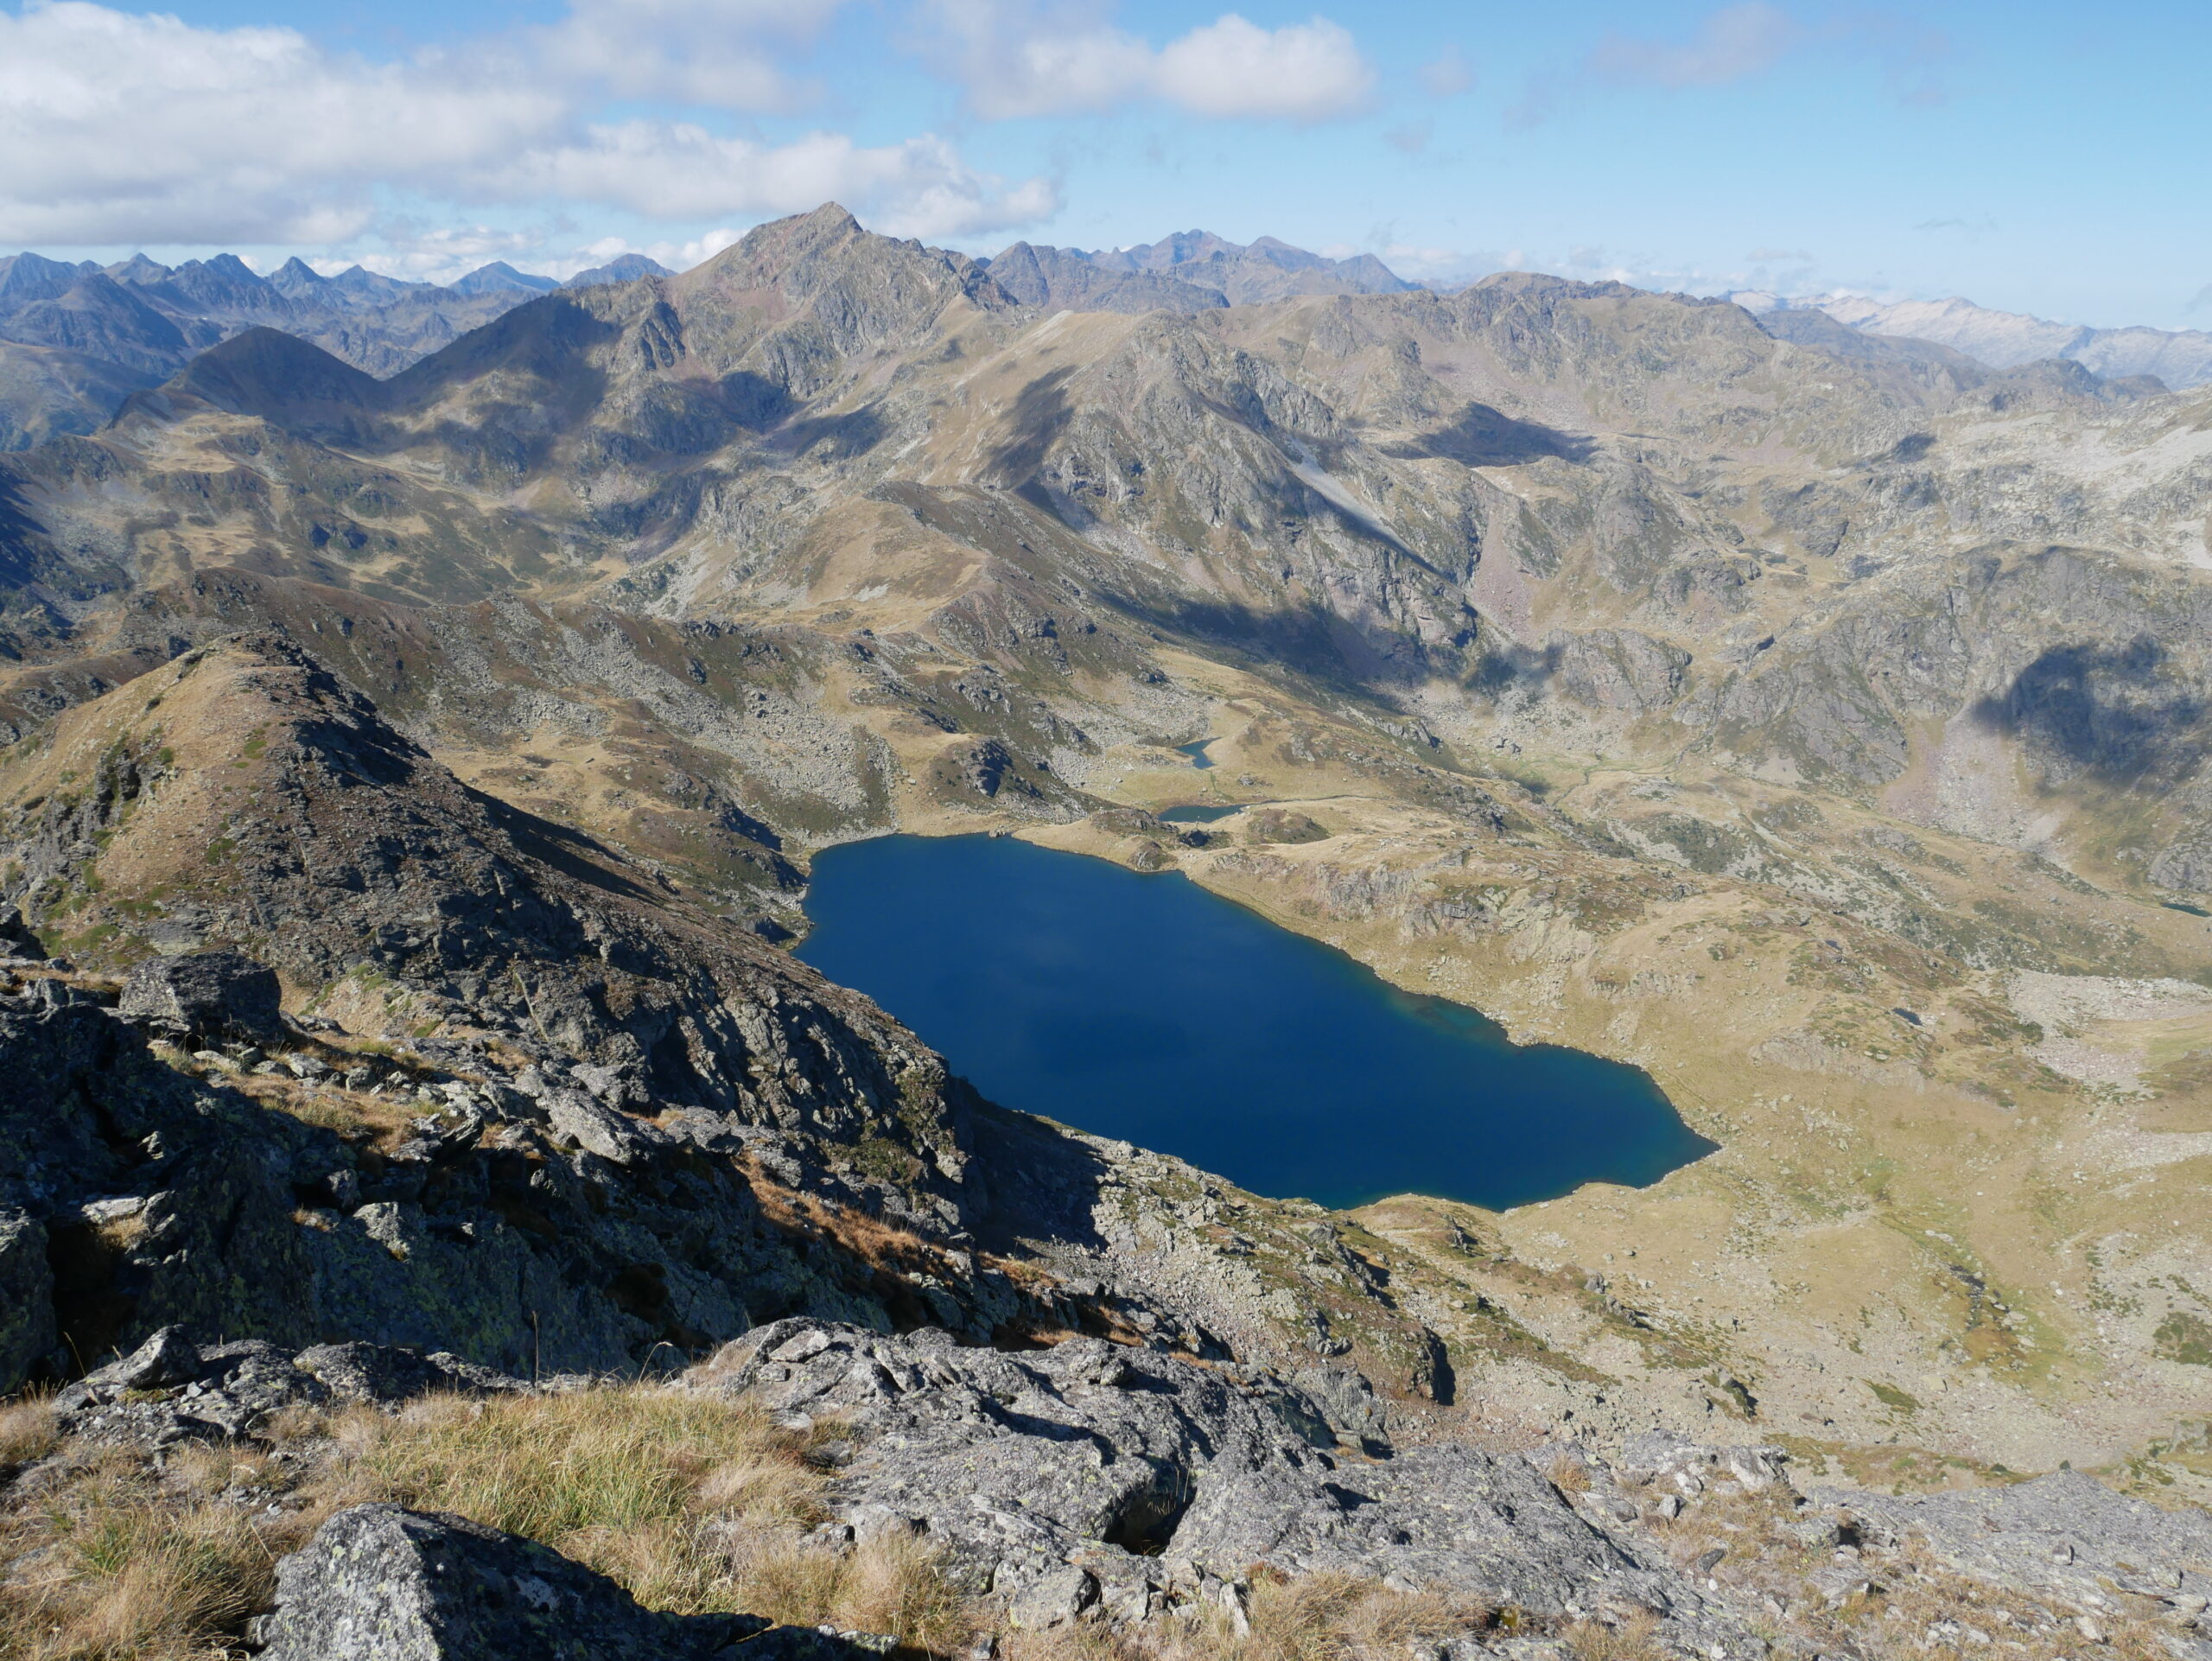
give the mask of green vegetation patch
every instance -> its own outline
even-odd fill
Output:
[[[2154,1331],[2153,1351],[2162,1359],[2193,1365],[2212,1366],[2212,1323],[2196,1314],[2178,1311],[2167,1315]]]

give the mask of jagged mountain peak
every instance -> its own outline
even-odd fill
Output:
[[[267,278],[270,284],[289,297],[298,298],[312,295],[329,286],[330,280],[316,271],[298,256],[293,256]]]
[[[448,285],[457,293],[472,295],[507,290],[535,294],[549,292],[560,285],[551,278],[520,271],[505,261],[494,261],[479,267]]]
[[[107,274],[118,281],[143,286],[161,282],[172,274],[172,268],[161,264],[140,251],[127,258],[105,268]]]
[[[961,300],[986,310],[999,309],[1016,303],[991,281],[982,264],[965,255],[867,231],[843,207],[830,202],[810,213],[764,224],[711,259],[671,281],[670,292],[682,310],[706,305],[759,303],[746,297],[774,295],[777,307],[811,307],[842,351],[849,343],[908,336],[934,322],[947,307]]]
[[[1217,304],[1262,303],[1306,295],[1396,293],[1414,289],[1370,254],[1335,260],[1265,235],[1249,245],[1237,244],[1211,232],[1194,230],[1171,234],[1153,244],[1094,251],[1025,243],[1014,244],[990,262],[995,271],[1005,267],[1007,285],[1027,302],[1065,309],[1134,312],[1157,309],[1191,312]],[[1198,297],[1206,292],[1221,296],[1217,303]],[[1177,284],[1173,290],[1147,285]]]
[[[52,259],[30,251],[0,258],[0,309],[58,296],[85,275],[99,269],[89,263],[73,264]]]

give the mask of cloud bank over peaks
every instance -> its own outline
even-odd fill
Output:
[[[1013,0],[932,0],[924,10],[930,27],[917,49],[962,86],[969,108],[985,120],[1099,111],[1143,101],[1157,101],[1201,117],[1314,123],[1359,113],[1371,105],[1377,74],[1348,30],[1322,16],[1269,30],[1232,11],[1157,48],[1089,14],[1064,9],[1047,11]]]
[[[198,28],[173,16],[126,12],[83,0],[55,0],[0,17],[0,244],[90,246],[224,243],[333,245],[369,232],[393,193],[470,207],[593,206],[661,220],[754,216],[805,210],[834,197],[905,236],[968,236],[1033,222],[1057,207],[1057,188],[1041,177],[1010,181],[969,167],[953,144],[931,134],[874,147],[827,130],[780,143],[718,134],[696,123],[659,119],[594,120],[604,88],[641,88],[655,77],[678,74],[674,49],[703,0],[587,0],[562,25],[379,63],[327,50],[290,28]],[[794,96],[790,84],[746,67],[745,44],[772,28],[797,29],[828,9],[777,0],[715,1],[717,26],[686,67],[690,96],[772,99]],[[592,40],[625,34],[623,17],[632,19],[625,51],[601,55],[588,78],[561,67]]]

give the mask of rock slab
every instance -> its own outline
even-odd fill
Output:
[[[746,1615],[676,1616],[644,1609],[618,1584],[538,1543],[452,1515],[372,1503],[332,1516],[307,1546],[278,1564],[276,1608],[261,1625],[264,1661],[693,1661],[741,1654],[750,1661],[837,1661],[885,1652],[890,1640],[783,1627]]]

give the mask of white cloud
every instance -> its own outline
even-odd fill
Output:
[[[715,135],[695,124],[639,122],[591,127],[579,142],[542,147],[485,172],[480,187],[503,196],[556,198],[620,207],[652,219],[683,220],[726,215],[763,215],[803,211],[837,199],[893,235],[948,237],[997,230],[1047,216],[1058,207],[1057,192],[1048,181],[1033,179],[1014,185],[968,169],[950,143],[930,135],[882,147],[862,147],[842,133],[817,132],[779,147]]]
[[[530,37],[547,70],[627,98],[659,99],[735,110],[789,111],[810,101],[816,89],[791,77],[778,60],[778,51],[811,42],[832,20],[844,0],[573,0],[568,16]]]
[[[416,281],[448,282],[493,261],[528,262],[545,241],[543,230],[505,230],[480,225],[425,227],[387,217],[378,223],[378,239],[384,247],[360,258],[327,257],[308,262],[323,275],[334,275],[357,262],[379,274]]]
[[[0,16],[0,243],[73,245],[345,243],[379,224],[381,201],[393,191],[435,203],[531,207],[586,203],[672,220],[802,211],[832,198],[905,235],[952,236],[1027,223],[1057,207],[1055,188],[1041,178],[1010,183],[969,169],[950,143],[929,135],[873,148],[825,131],[778,146],[677,122],[592,123],[593,94],[545,70],[546,40],[526,35],[381,63],[327,52],[293,29],[200,29],[168,16],[127,13],[84,0],[57,0]],[[624,8],[677,31],[702,0],[588,0],[572,21],[597,29]],[[791,29],[824,9],[793,0],[716,0],[721,12]],[[732,58],[704,52],[697,93],[744,92]],[[648,48],[622,74],[652,65]],[[423,247],[428,266],[445,257]]]
[[[1155,49],[1147,42],[1074,9],[1040,11],[1022,0],[931,0],[922,52],[963,84],[974,111],[990,120],[1092,111],[1153,99],[1207,118],[1318,121],[1355,113],[1370,103],[1376,75],[1348,30],[1322,16],[1268,30],[1230,12]]]
[[[1801,39],[1801,31],[1787,13],[1763,0],[1747,0],[1708,14],[1688,41],[1678,42],[1607,35],[1592,53],[1587,67],[1600,79],[1624,84],[1650,84],[1673,88],[1721,85],[1755,74],[1772,66]]]
[[[1365,105],[1376,77],[1347,30],[1323,18],[1267,31],[1233,13],[1171,42],[1157,55],[1152,80],[1159,95],[1198,114],[1215,117],[1264,117],[1309,121],[1351,113]]]
[[[495,79],[462,86],[433,62],[379,66],[330,58],[291,29],[199,29],[172,16],[128,14],[77,0],[0,15],[0,239],[31,242],[333,241],[357,232],[372,215],[367,187],[378,177],[407,178],[533,142],[560,120],[560,100],[523,82]]]

